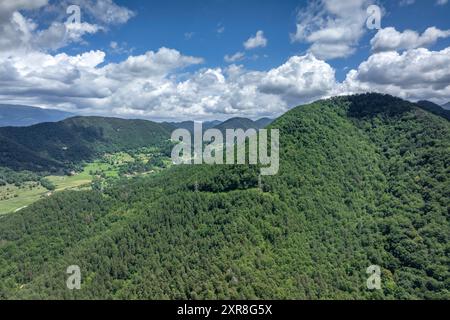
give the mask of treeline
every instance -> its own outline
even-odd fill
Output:
[[[41,175],[38,174],[30,171],[23,171],[17,172],[7,168],[0,167],[0,186],[3,186],[7,184],[10,184],[18,186],[22,185],[24,183],[29,181],[38,182],[41,180]]]

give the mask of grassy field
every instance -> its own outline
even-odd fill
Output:
[[[25,187],[20,188],[10,185],[0,187],[0,215],[17,211],[24,208],[29,205],[50,194],[51,194],[48,190],[39,185],[32,188],[30,188],[31,183],[26,183]],[[87,166],[83,172],[73,176],[51,176],[45,177],[56,186],[55,192],[72,189],[77,189],[83,187],[89,187],[92,180],[92,176],[90,176],[88,168],[97,168],[93,164]],[[1,200],[6,198],[6,200]]]
[[[27,184],[25,188],[19,188],[12,185],[8,185],[0,187],[0,198],[8,197],[8,199],[4,200],[0,200],[0,215],[16,211],[25,207],[33,203],[46,195],[48,192],[46,189],[40,186],[32,187],[34,188],[30,189]]]
[[[56,186],[55,192],[67,190],[77,190],[83,188],[89,188],[94,176],[100,174],[109,177],[118,177],[118,171],[117,167],[100,161],[95,161],[95,162],[87,164],[82,172],[72,176],[47,176],[46,178]],[[11,185],[0,187],[0,215],[20,210],[40,199],[48,195],[49,191],[41,186],[36,186],[30,188],[31,183],[27,183],[22,189]],[[121,159],[126,159],[126,155],[120,155]]]
[[[127,153],[121,152],[119,153],[106,155],[101,159],[85,165],[83,171],[72,176],[48,176],[47,179],[54,184],[56,188],[53,192],[57,192],[67,190],[79,190],[91,187],[91,183],[95,177],[104,178],[114,178],[119,177],[119,171],[121,166],[135,161],[135,159]],[[21,210],[29,205],[42,198],[52,194],[38,183],[27,182],[23,187],[17,187],[13,185],[8,185],[0,187],[0,215]],[[151,151],[154,149],[143,149],[143,153],[135,155],[136,159],[145,162],[152,157]],[[140,173],[144,175],[163,170],[161,168],[156,168],[150,172]],[[171,164],[170,159],[163,161],[168,168]]]

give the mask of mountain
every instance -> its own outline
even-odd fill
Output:
[[[218,129],[223,132],[224,132],[228,129],[242,129],[246,131],[246,130],[251,129],[257,129],[255,130],[261,129],[265,127],[272,122],[272,120],[268,118],[263,118],[256,121],[247,118],[235,117],[237,118],[232,118],[220,124],[215,126],[214,128]]]
[[[447,103],[442,106],[442,107],[447,110],[450,110],[450,102]]]
[[[172,126],[175,129],[185,129],[192,133],[194,132],[194,121],[186,121],[182,122],[169,122],[165,124]],[[215,120],[213,121],[208,121],[202,122],[202,126],[203,130],[206,130],[214,127],[220,124],[221,122],[222,121]]]
[[[16,127],[29,126],[40,123],[49,122],[55,122],[63,120],[70,117],[73,117],[74,115],[70,113],[58,110],[50,109],[44,109],[35,107],[16,105],[0,105],[0,127],[12,126]]]
[[[428,101],[420,101],[416,103],[423,109],[447,119],[448,120],[450,120],[450,110],[447,110],[440,106],[432,102]]]
[[[247,130],[251,128],[256,129],[261,129],[266,127],[274,120],[267,118],[262,118],[256,121],[251,120],[246,118],[232,118],[222,122],[217,120],[213,121],[207,121],[202,123],[202,127],[204,131],[213,128],[219,129],[223,132],[227,129],[242,129]],[[192,134],[194,131],[194,121],[186,121],[182,122],[169,122],[165,124],[169,125],[177,129],[181,128],[190,131]]]
[[[172,129],[169,125],[160,124],[144,120],[129,120],[99,117],[74,117],[55,123],[44,123],[26,127],[8,127],[0,128],[0,167],[6,167],[17,170],[52,171],[66,169],[84,160],[89,160],[102,153],[127,150],[150,145],[160,145],[169,139]]]
[[[265,128],[270,125],[273,121],[273,119],[267,118],[262,118],[255,121],[255,122],[259,129],[261,129]]]
[[[323,100],[293,109],[273,122],[269,127],[280,129],[280,173],[258,180],[259,169],[254,166],[216,166],[208,165],[176,166],[155,175],[126,180],[100,191],[62,192],[18,212],[2,217],[0,227],[0,299],[364,299],[450,299],[448,280],[450,223],[448,217],[450,122],[399,98],[375,94],[367,94]],[[67,290],[65,269],[72,265],[79,265],[82,276],[82,290]],[[368,268],[375,265],[381,267],[381,290],[367,290]]]

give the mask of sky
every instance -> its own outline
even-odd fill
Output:
[[[222,120],[237,116],[253,118],[276,117],[296,106],[332,96],[370,92],[388,93],[412,101],[427,99],[441,105],[450,101],[450,4],[448,0],[237,0],[58,0],[0,0],[0,103],[27,105],[65,110],[78,114],[150,119],[155,121],[204,120]]]

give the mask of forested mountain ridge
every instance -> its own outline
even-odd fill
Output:
[[[317,299],[450,299],[449,246],[450,226],[448,218],[450,125],[447,121],[403,100],[376,94],[331,98],[293,109],[269,126],[280,130],[281,158],[279,175],[262,178],[262,187],[258,188],[258,168],[245,166],[183,166],[173,168],[154,176],[121,181],[103,192],[65,192],[36,203],[20,212],[3,217],[0,226],[0,298],[33,298],[200,299],[230,298]],[[82,289],[71,291],[66,288],[66,267],[79,264],[82,274]],[[366,270],[371,264],[382,267],[381,290],[369,291],[366,286]]]
[[[0,139],[2,143],[0,149],[0,166],[6,167],[16,170],[49,171],[54,171],[67,169],[83,160],[90,160],[94,157],[106,152],[114,152],[153,145],[160,145],[170,138],[172,127],[166,124],[161,124],[144,120],[127,120],[114,118],[94,117],[73,117],[60,122],[52,123],[43,123],[28,127],[8,127],[0,128]]]

